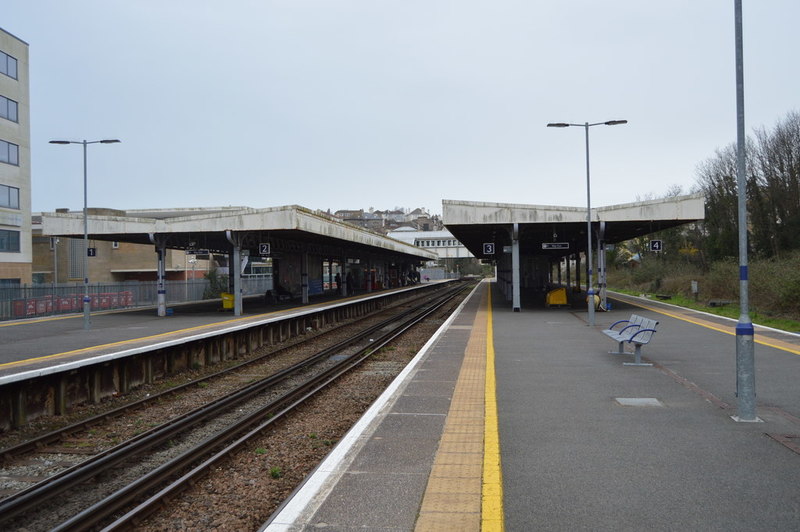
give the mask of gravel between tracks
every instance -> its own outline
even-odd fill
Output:
[[[403,368],[441,324],[449,311],[440,312],[405,334],[391,346],[374,355],[356,371],[342,377],[337,384],[311,400],[290,416],[278,421],[269,433],[198,482],[196,486],[173,499],[169,507],[137,526],[137,530],[253,530],[258,528],[326,455]],[[213,386],[206,390],[200,389],[146,409],[140,415],[122,417],[104,426],[88,439],[85,434],[78,443],[98,449],[113,444],[198,404],[223,391],[228,386]],[[254,372],[260,374],[291,364],[315,347],[302,343],[298,348],[276,357]],[[56,420],[43,419],[41,423],[13,433],[0,435],[0,447],[6,447],[30,433],[40,432],[49,424],[62,424],[70,419],[61,418]],[[70,417],[81,418],[96,409],[107,409],[114,404],[158,391],[153,387],[148,387],[126,397],[79,409]],[[353,334],[347,326],[340,326],[323,340],[329,342],[335,337]],[[198,375],[178,376],[178,380],[189,379]],[[231,378],[239,383],[248,375]],[[30,530],[39,530],[37,524]]]
[[[193,488],[172,501],[171,506],[138,526],[136,530],[149,531],[182,530],[245,531],[258,529],[287,497],[317,465],[412,358],[442,323],[442,316],[431,318],[402,337],[399,342],[375,355],[363,365],[361,370],[344,376],[337,384],[314,398],[296,412],[277,423],[275,429],[202,480]]]

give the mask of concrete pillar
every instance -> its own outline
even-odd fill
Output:
[[[166,296],[165,279],[166,275],[165,270],[165,259],[166,249],[163,243],[158,245],[157,252],[157,315],[161,317],[166,316]]]
[[[55,388],[55,400],[54,411],[55,415],[66,415],[68,410],[67,397],[67,379],[62,375],[58,380],[58,382]]]
[[[334,277],[333,264],[333,260],[330,258],[328,258],[328,269],[329,287],[329,291],[331,291],[335,293],[335,289],[333,289]]]
[[[19,386],[16,391],[16,393],[13,397],[13,421],[12,426],[15,428],[21,427],[27,424],[27,392],[24,386]]]
[[[99,404],[102,398],[101,389],[102,391],[102,367],[97,369],[93,370],[89,378],[89,384],[90,388],[89,392],[90,400],[93,404]]]
[[[308,254],[307,250],[303,250],[301,257],[301,280],[302,302],[304,305],[309,303],[309,285],[308,262]]]
[[[604,237],[605,233],[605,221],[601,221],[600,226],[598,240],[598,275],[599,293],[601,300],[601,309],[607,309],[607,292],[606,281],[607,277],[606,260],[606,254]]]
[[[571,292],[572,283],[571,276],[571,255],[566,256],[566,280],[567,288],[568,292]]]
[[[242,316],[242,300],[241,277],[241,248],[238,244],[233,246],[233,253],[230,271],[233,278],[234,310],[234,316]]]
[[[520,260],[519,237],[519,224],[514,222],[512,233],[512,289],[513,295],[512,308],[514,312],[519,312],[521,308],[520,299]]]
[[[342,285],[341,291],[341,295],[344,297],[350,293],[351,289],[347,281],[347,264],[346,257],[342,257],[340,260],[340,274]]]
[[[118,366],[119,392],[122,394],[126,393],[130,391],[130,372],[128,363],[126,358],[120,361]]]
[[[233,280],[234,312],[235,316],[242,316],[242,299],[241,276],[241,236],[234,234],[231,230],[226,230],[226,239],[232,244],[232,257],[229,266],[229,274]]]

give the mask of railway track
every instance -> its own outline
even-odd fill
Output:
[[[177,417],[56,473],[30,487],[0,501],[0,524],[13,528],[39,529],[68,530],[87,530],[110,522],[109,529],[130,527],[184,487],[257,434],[263,433],[277,420],[366,359],[375,352],[454,297],[458,290],[453,290],[437,298],[379,323],[267,377],[260,378],[236,391]],[[80,431],[91,430],[107,418],[131,415],[129,410],[108,414],[62,430],[60,436],[52,433],[0,454],[8,462],[12,456],[28,456],[34,449],[45,450]],[[77,500],[63,503],[46,517],[41,510],[56,497]],[[196,387],[207,380],[187,384]],[[163,401],[165,396],[150,400]]]

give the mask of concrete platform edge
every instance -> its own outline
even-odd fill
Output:
[[[482,285],[478,284],[459,306],[420,350],[406,367],[378,398],[328,455],[260,529],[269,532],[283,532],[301,529],[314,514],[386,414],[411,380],[419,365],[442,335],[450,326]]]

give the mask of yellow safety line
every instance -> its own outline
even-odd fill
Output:
[[[181,333],[220,326],[224,326],[238,322],[250,320],[254,321],[289,309],[275,311],[232,319],[158,334],[110,343],[82,348],[75,350],[12,362],[0,364],[0,369],[4,368],[13,367],[60,357],[78,354],[98,349],[102,349],[145,341]],[[82,314],[39,319],[30,321],[22,321],[0,325],[0,327],[5,326],[30,324],[72,318],[82,317]],[[324,306],[330,302],[324,302],[302,307],[306,310]],[[123,312],[129,312],[141,309],[128,309],[117,311],[107,311],[104,313]],[[354,296],[349,298],[345,298],[336,301],[346,301],[357,298]]]
[[[664,315],[669,316],[699,326],[729,335],[735,336],[735,332],[728,329],[723,329],[708,322],[695,320],[654,307],[649,306],[639,303],[634,300],[618,298],[618,300],[623,301],[642,308]],[[800,355],[800,349],[795,348],[773,343],[759,339],[759,336],[755,336],[754,342],[758,344],[788,352],[796,355]]]
[[[94,350],[98,350],[113,347],[151,340],[167,336],[226,325],[246,320],[250,320],[270,314],[270,313],[233,319],[182,329],[161,333],[154,335],[136,338],[115,342],[82,348],[70,351],[12,362],[0,364],[0,368],[12,367],[40,361],[83,353]]]
[[[493,343],[491,284],[488,293],[488,303],[486,345],[485,409],[483,478],[482,501],[482,531],[491,532],[502,532],[504,528],[503,499],[502,477],[496,393],[495,358]]]
[[[83,314],[78,314],[74,315],[70,314],[71,315],[52,317],[45,317],[37,319],[26,320],[22,320],[9,322],[0,323],[0,328],[5,327],[24,325],[29,324],[33,324],[52,321],[71,319],[79,317],[83,318]]]

